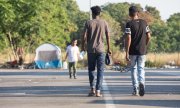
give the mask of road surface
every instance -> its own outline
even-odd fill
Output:
[[[77,79],[69,79],[68,72],[67,70],[50,69],[48,70],[0,70],[0,108],[132,108],[167,108],[171,107],[176,108],[180,108],[180,69],[170,69],[172,70],[164,69],[146,69],[146,93],[143,97],[131,95],[132,91],[130,72],[122,73],[117,71],[107,70],[105,74],[103,86],[103,97],[88,97],[89,87],[88,79],[87,70],[78,70],[78,75]]]

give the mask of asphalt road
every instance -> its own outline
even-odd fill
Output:
[[[180,69],[167,70],[161,69],[146,69],[146,93],[143,97],[131,95],[132,90],[131,83],[130,72],[122,73],[115,71],[106,70],[105,75],[103,86],[103,97],[88,97],[87,95],[89,91],[89,85],[88,81],[87,70],[78,70],[78,75],[77,79],[69,79],[67,70],[61,70],[55,69],[57,70],[0,70],[0,108],[132,108],[176,108],[180,108]]]

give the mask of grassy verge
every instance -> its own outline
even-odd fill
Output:
[[[180,66],[180,53],[176,53],[178,52],[174,53],[151,53],[147,54],[146,59],[146,67],[163,67],[164,65],[179,66]],[[118,52],[113,52],[113,59],[114,61],[118,61],[122,63],[122,64],[126,64],[125,57],[125,53],[124,53],[117,51]]]
[[[146,63],[146,67],[164,67],[162,66],[167,65],[180,66],[180,53],[149,53],[148,55],[147,53]],[[115,51],[117,52],[113,52],[112,57],[113,61],[116,62],[120,62],[121,65],[126,65],[125,57],[125,53],[123,52]],[[14,60],[12,55],[4,53],[1,53],[0,56],[0,64],[2,64],[8,61],[10,61]],[[34,61],[35,54],[26,54],[26,56],[24,56],[25,62],[26,63],[30,63]],[[88,66],[87,65],[87,57],[84,58],[86,59],[78,61],[78,66],[76,67],[81,68]],[[63,61],[65,57],[65,53],[63,53],[61,57],[61,58]]]

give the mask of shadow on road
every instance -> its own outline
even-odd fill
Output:
[[[114,102],[114,104],[128,105],[132,105],[132,107],[135,105],[139,105],[144,106],[148,107],[146,106],[162,107],[172,107],[170,108],[175,107],[177,108],[180,107],[180,103],[179,103],[180,101],[180,100],[131,100],[127,99],[129,100],[113,100]],[[97,104],[106,104],[104,103],[108,104],[109,103],[105,103],[109,101],[108,100],[105,102],[104,100],[94,100],[96,101],[92,101],[92,103]],[[177,104],[178,102],[179,104]]]
[[[22,96],[24,95],[22,94],[27,95],[45,96],[47,95],[51,97],[52,96],[56,96],[54,95],[62,97],[64,96],[65,97],[70,97],[70,96],[74,97],[74,96],[78,97],[87,96],[87,95],[89,88],[85,86],[70,86],[72,87],[64,86],[30,86],[20,87],[17,86],[13,87],[0,87],[0,93],[2,94],[8,94],[12,96],[13,96],[13,93],[16,97],[18,94]],[[3,95],[1,96],[5,97]]]

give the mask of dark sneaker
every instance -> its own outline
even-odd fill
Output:
[[[72,75],[70,74],[69,73],[69,78],[72,79]]]
[[[96,95],[95,90],[93,87],[88,95],[89,96],[95,96]]]
[[[89,97],[97,95],[93,92],[90,92],[88,95]]]
[[[144,96],[145,92],[144,86],[141,82],[139,85],[139,94],[140,96]]]
[[[134,96],[139,96],[137,88],[136,90],[135,88],[132,94]]]

